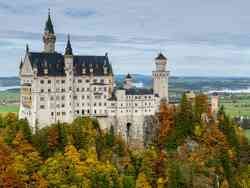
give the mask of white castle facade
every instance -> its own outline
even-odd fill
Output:
[[[96,118],[99,120],[102,129],[109,129],[112,125],[116,133],[122,135],[125,140],[137,141],[141,142],[143,138],[143,128],[145,117],[154,115],[159,110],[159,104],[161,100],[168,100],[168,79],[169,73],[167,70],[167,60],[161,52],[155,60],[156,70],[152,72],[153,80],[153,89],[139,88],[133,87],[133,79],[130,74],[127,75],[122,88],[116,87],[112,68],[107,53],[103,56],[96,56],[74,55],[69,36],[64,55],[55,51],[56,36],[54,30],[50,15],[47,20],[43,37],[44,47],[43,52],[31,52],[27,45],[25,57],[21,62],[20,66],[21,94],[19,118],[28,120],[31,127],[39,126],[40,128],[58,122],[71,122],[76,118],[80,116],[86,116]]]

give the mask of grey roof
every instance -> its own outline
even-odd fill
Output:
[[[131,89],[127,89],[126,91],[126,95],[153,95],[153,89],[139,88],[133,88]]]
[[[160,52],[156,58],[156,60],[166,60],[167,58],[161,53]]]
[[[64,69],[65,66],[64,57],[62,54],[55,52],[56,53],[34,52],[28,52],[28,55],[31,62],[33,68],[37,67],[37,75],[40,76],[44,76],[44,69],[48,69],[48,76],[64,76],[66,75]],[[110,75],[113,75],[112,67],[107,56],[73,56],[74,74],[75,76],[79,76],[83,75],[83,69],[85,69],[85,73],[84,75],[90,75],[91,71],[92,68],[93,70],[93,75],[96,76],[103,76],[104,74],[104,67],[108,68],[107,69],[107,73]]]

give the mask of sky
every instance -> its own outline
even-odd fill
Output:
[[[160,51],[168,57],[168,67],[172,76],[200,76],[241,77],[250,76],[250,0],[244,0],[69,0],[31,0],[27,1],[15,0],[8,1],[0,0],[0,77],[7,76],[17,76],[21,57],[25,55],[25,46],[28,42],[31,51],[43,51],[42,37],[49,7],[51,11],[51,15],[57,37],[56,50],[63,53],[66,44],[67,34],[70,34],[74,54],[89,55],[103,55],[108,52],[115,74],[137,73],[150,75],[155,66],[154,59]]]

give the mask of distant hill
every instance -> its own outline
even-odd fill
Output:
[[[5,87],[14,86],[18,86],[20,83],[20,79],[17,77],[0,77],[0,87]]]
[[[174,92],[178,91],[182,92],[186,90],[205,91],[211,90],[215,90],[230,89],[230,90],[243,89],[250,88],[250,78],[232,78],[210,77],[170,77],[169,83],[170,91],[174,91]],[[144,87],[152,87],[152,78],[150,75],[134,74],[132,76],[134,80],[134,82],[138,83],[142,83]],[[20,81],[18,77],[0,77],[0,87],[7,87],[16,86],[20,84]],[[126,75],[120,74],[117,75],[115,75],[117,85],[119,86],[123,84],[123,81]]]

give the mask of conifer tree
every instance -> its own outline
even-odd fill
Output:
[[[186,94],[183,94],[180,105],[179,110],[176,117],[176,129],[178,137],[184,137],[192,135],[194,127],[194,117],[192,108],[192,104],[191,103],[187,98]]]

